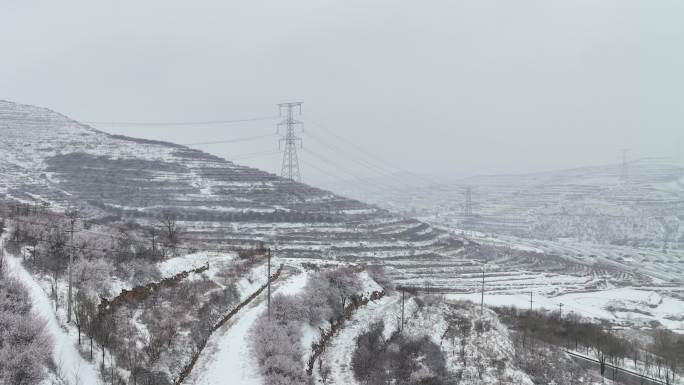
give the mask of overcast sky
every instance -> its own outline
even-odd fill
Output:
[[[399,169],[438,176],[522,172],[618,162],[620,148],[632,148],[632,156],[673,155],[684,136],[684,1],[571,0],[373,1],[366,0],[188,1],[153,0],[65,1],[0,0],[0,99],[48,107],[81,121],[199,121],[269,117],[277,114],[276,103],[304,100],[304,150],[300,152],[304,181],[321,184],[330,179]],[[94,125],[109,132],[186,143],[263,136],[259,139],[197,147],[269,171],[280,171],[275,134],[276,118],[240,124],[148,127],[116,125]],[[382,160],[349,161],[357,150],[349,141]]]

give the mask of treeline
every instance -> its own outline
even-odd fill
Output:
[[[246,208],[244,211],[226,211],[195,209],[188,209],[177,212],[177,220],[186,221],[229,222],[256,222],[299,223],[333,223],[339,220],[336,216],[323,212],[290,211],[280,210],[275,210],[271,212],[257,211]],[[103,201],[90,200],[89,203],[94,206],[104,210],[119,218],[132,218],[136,219],[147,218],[151,218],[160,219],[164,213],[122,208],[105,204]]]
[[[609,324],[590,322],[583,319],[575,313],[570,313],[561,318],[559,312],[548,312],[523,310],[513,307],[500,307],[495,309],[501,320],[516,331],[516,347],[523,355],[540,347],[540,343],[552,345],[584,352],[598,361],[600,374],[607,377],[607,363],[615,367],[624,367],[627,360],[631,360],[636,368],[640,364],[641,374],[661,378],[668,384],[674,383],[684,361],[684,337],[667,330],[657,329],[652,332],[652,343],[643,343],[636,339],[627,339],[616,331],[611,329]],[[610,375],[615,380],[618,374],[617,370],[613,369]]]
[[[120,223],[113,233],[100,233],[90,230],[91,222],[81,219],[78,210],[71,209],[64,213],[55,213],[47,211],[45,206],[6,204],[0,207],[5,213],[4,222],[9,222],[13,230],[7,240],[6,247],[12,252],[24,258],[26,267],[35,272],[45,274],[52,278],[53,288],[52,292],[56,307],[60,306],[57,288],[58,282],[68,269],[69,261],[73,258],[76,270],[80,267],[99,273],[99,289],[89,294],[104,296],[111,294],[106,292],[106,284],[114,276],[134,285],[142,285],[161,278],[155,263],[177,254],[179,248],[181,230],[173,213],[168,212],[154,225],[143,227],[133,223]]]
[[[101,299],[118,293],[109,292],[112,279],[117,278],[134,286],[160,281],[162,277],[157,267],[157,262],[175,254],[179,246],[181,229],[178,225],[176,216],[170,213],[163,215],[155,226],[142,227],[136,224],[120,224],[116,234],[111,236],[86,230],[84,221],[73,211],[62,214],[50,212],[42,206],[16,205],[0,207],[5,215],[0,220],[11,225],[6,244],[8,251],[23,258],[24,265],[35,274],[46,276],[51,284],[50,295],[56,310],[68,307],[67,285],[71,282],[73,294],[71,321],[78,331],[77,342],[91,359],[100,364],[104,383],[119,384],[163,385],[172,383],[170,378],[180,373],[186,359],[210,333],[212,327],[240,300],[235,283],[256,264],[262,262],[262,250],[242,253],[241,257],[218,268],[212,279],[182,280],[173,285],[162,285],[150,295],[143,299],[129,302],[110,311],[102,311],[97,307]],[[76,231],[72,241],[68,232],[75,221]],[[68,280],[69,261],[72,256],[74,261],[71,267],[72,279]]]
[[[235,283],[239,278],[224,270],[216,273],[231,282],[221,286],[209,279],[181,280],[172,285],[160,285],[146,296],[130,301],[126,301],[113,308],[98,307],[93,299],[80,290],[76,296],[74,321],[78,329],[80,346],[82,333],[88,337],[89,356],[93,359],[94,342],[100,346],[102,375],[104,380],[112,384],[169,385],[172,377],[181,372],[185,357],[190,356],[208,338],[214,326],[240,299]],[[117,369],[125,370],[128,374],[127,382]],[[107,361],[107,351],[112,355]]]

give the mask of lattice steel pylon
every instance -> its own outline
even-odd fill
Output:
[[[283,116],[283,110],[286,110],[285,119],[278,124],[278,132],[282,126],[285,130],[284,136],[279,141],[279,148],[283,148],[283,158],[281,172],[281,176],[290,180],[300,182],[301,176],[297,153],[297,142],[302,146],[302,139],[296,136],[295,131],[296,127],[303,128],[303,123],[294,118],[296,108],[298,110],[297,114],[301,115],[301,106],[303,102],[278,103],[280,115]]]
[[[469,217],[473,215],[472,208],[472,199],[471,195],[472,193],[472,189],[471,187],[467,187],[465,192],[465,196],[464,215],[468,217]]]
[[[629,176],[628,173],[629,172],[628,167],[628,155],[630,151],[631,150],[624,148],[626,149],[621,149],[621,154],[622,156],[620,168],[620,178],[623,182],[627,181]]]

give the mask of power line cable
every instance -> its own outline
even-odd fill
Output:
[[[309,121],[321,129],[325,133],[334,137],[340,141],[344,142],[348,145],[366,156],[374,159],[378,162],[383,163],[391,168],[420,179],[431,184],[443,184],[443,183],[425,176],[414,173],[402,167],[393,164],[385,160],[373,153],[365,149],[356,143],[334,132],[315,120],[308,117],[307,121]]]
[[[387,174],[396,173],[396,171],[378,163],[374,163],[374,161],[369,161],[367,157],[366,159],[360,159],[358,160],[373,168]],[[323,134],[328,134],[339,142],[341,137],[328,131],[319,131]],[[323,139],[319,137],[310,130],[306,134],[313,136],[315,140],[323,141]],[[365,155],[368,157],[364,152],[360,150],[360,147],[351,147],[354,148],[357,154]],[[343,149],[339,146],[334,145],[336,148],[348,154],[352,153]],[[353,143],[344,139],[344,140],[348,142],[347,146],[353,145]],[[332,145],[330,143],[326,141],[328,145]],[[323,128],[320,125],[319,128]]]
[[[118,121],[84,121],[85,124],[100,125],[111,125],[134,126],[187,126],[210,125],[216,125],[240,123],[246,122],[272,120],[278,118],[278,116],[266,116],[264,117],[260,117],[240,119],[215,120],[197,121],[172,121],[152,122]]]
[[[260,135],[241,137],[230,139],[214,141],[199,142],[189,143],[185,143],[179,144],[185,146],[194,146],[207,145],[222,144],[242,142],[257,140],[267,138],[271,138],[277,135],[272,133],[270,134]]]
[[[249,159],[262,157],[280,154],[280,150],[273,150],[269,151],[264,151],[249,153],[242,154],[228,157],[228,159],[232,161],[237,160]]]
[[[348,175],[351,179],[360,183],[356,186],[368,192],[371,192],[375,194],[380,193],[384,193],[388,191],[393,191],[392,188],[383,187],[379,185],[365,183],[366,181],[354,173],[342,167],[337,163],[331,160],[326,157],[315,152],[307,148],[303,148],[304,152],[305,152],[317,158],[332,167],[332,169],[325,173],[329,175],[334,175],[340,171]]]
[[[323,176],[328,179],[339,182],[338,178],[334,176],[336,172],[329,170],[324,169],[313,163],[311,163],[304,159],[299,160],[305,165],[319,172]],[[366,193],[370,194],[374,194],[383,193],[380,187],[375,186],[375,190],[369,185],[363,184],[359,184],[357,187]]]
[[[336,152],[343,153],[345,154],[345,159],[350,160],[358,164],[362,167],[390,180],[395,183],[399,188],[403,189],[409,185],[403,178],[394,173],[388,173],[381,168],[363,159],[360,159],[355,155],[350,152],[319,137],[310,130],[306,133],[320,143]]]

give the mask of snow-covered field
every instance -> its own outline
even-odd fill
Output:
[[[532,308],[537,309],[544,309],[554,311],[573,312],[585,317],[600,320],[607,320],[618,326],[651,328],[655,325],[651,322],[658,322],[667,328],[684,334],[684,300],[671,297],[666,293],[661,294],[656,290],[645,288],[614,288],[605,290],[563,294],[555,297],[550,297],[537,293],[532,293]],[[530,305],[530,293],[492,294],[486,293],[484,297],[485,304],[489,306],[515,306],[522,309],[528,309]],[[468,300],[479,303],[481,299],[481,293],[447,293],[446,298]]]
[[[206,265],[221,265],[229,262],[236,257],[235,253],[200,252],[197,252],[167,259],[157,264],[159,270],[163,277],[171,277],[181,272],[196,269]]]

